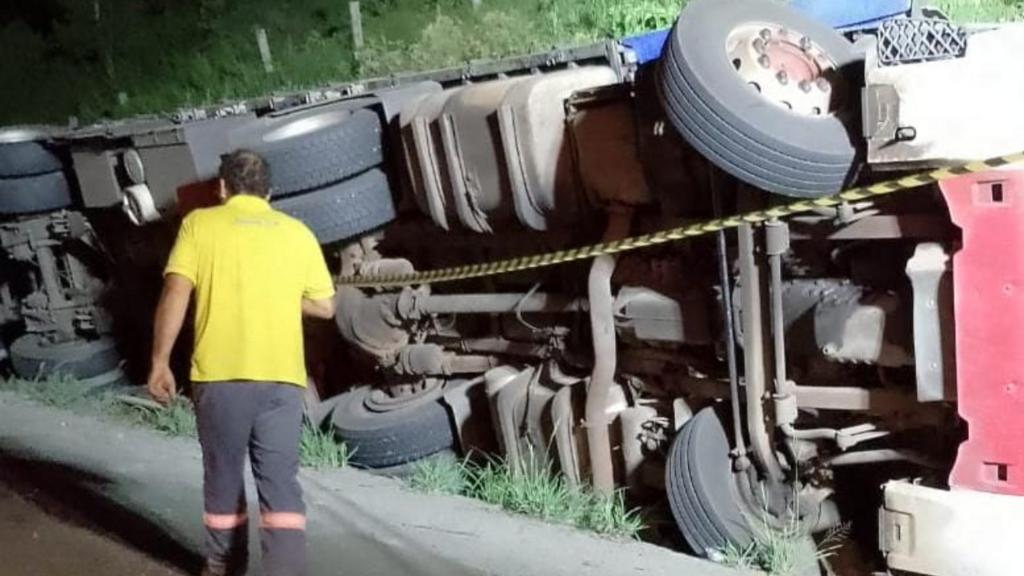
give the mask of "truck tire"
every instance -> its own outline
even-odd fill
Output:
[[[351,454],[350,461],[354,466],[377,469],[390,468],[410,463],[452,448],[456,444],[451,422],[446,409],[437,398],[428,398],[423,401],[385,412],[374,412],[366,406],[372,387],[360,387],[346,393],[339,399],[331,416],[332,425],[337,437],[345,442]]]
[[[0,215],[19,215],[51,211],[69,207],[73,203],[68,183],[64,173],[58,171],[35,176],[12,178],[0,178]]]
[[[677,435],[669,451],[666,473],[666,489],[672,513],[685,540],[695,554],[706,557],[718,553],[730,545],[743,549],[750,545],[758,531],[775,530],[769,522],[760,523],[759,515],[765,514],[765,503],[754,509],[742,504],[733,467],[729,441],[720,415],[710,406],[702,410],[684,425]],[[809,534],[799,536],[793,533],[787,533],[791,548],[787,574],[794,576],[822,576],[819,554],[813,537]]]
[[[751,541],[752,533],[749,523],[738,503],[738,495],[734,493],[729,443],[719,418],[712,408],[706,408],[686,423],[677,435],[670,450],[666,471],[666,489],[673,515],[684,538],[694,553],[703,556],[732,544],[743,548]]]
[[[338,120],[328,120],[323,126],[266,144],[258,150],[266,160],[270,168],[271,184],[274,195],[287,196],[318,188],[341,181],[381,164],[383,160],[382,123],[377,113],[370,109],[361,109]],[[287,124],[275,130],[263,138],[275,138],[274,134],[285,134],[291,125]],[[320,117],[315,116],[296,120],[294,124],[313,121]]]
[[[372,169],[360,176],[311,192],[274,201],[274,207],[300,220],[310,228],[321,244],[327,244],[354,237],[387,224],[396,217],[396,211],[387,176],[379,169]]]
[[[38,334],[28,334],[15,341],[10,348],[10,357],[15,373],[21,378],[31,380],[45,378],[57,374],[62,374],[81,379],[90,379],[115,370],[122,360],[112,339],[104,337],[93,340],[80,339],[56,344],[50,344]]]
[[[368,468],[367,472],[374,475],[393,478],[401,480],[410,480],[415,474],[418,466],[433,462],[451,463],[456,464],[460,462],[460,456],[452,449],[445,449],[416,461],[382,468]]]
[[[773,0],[694,0],[687,5],[673,29],[660,64],[659,92],[672,124],[691,145],[713,163],[739,179],[764,190],[794,197],[815,197],[838,192],[853,180],[859,155],[856,96],[854,88],[859,85],[856,68],[862,59],[851,44],[831,28]],[[808,111],[784,100],[793,89],[786,69],[794,71],[794,77],[807,77],[807,98],[820,98],[828,105],[843,104],[834,110],[815,106]],[[761,43],[763,60],[741,58],[730,52],[751,44],[763,33],[770,39],[767,50]],[[772,83],[764,90],[749,78],[769,72]],[[795,45],[807,41],[807,49],[795,49]]]
[[[61,170],[63,167],[60,158],[41,142],[33,141],[0,143],[0,177],[7,178],[30,176]]]

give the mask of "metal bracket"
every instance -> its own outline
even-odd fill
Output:
[[[955,400],[955,361],[956,353],[952,331],[954,322],[950,271],[950,258],[941,245],[933,243],[918,244],[914,255],[906,264],[906,273],[911,282],[913,290],[913,334],[918,400],[922,402],[935,402]]]
[[[863,89],[862,105],[863,135],[868,139],[870,148],[883,147],[900,140],[900,105],[898,93],[894,86],[886,85],[872,85]]]

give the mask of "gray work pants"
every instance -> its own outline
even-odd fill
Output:
[[[206,551],[211,573],[244,574],[248,560],[248,527],[244,477],[245,457],[249,455],[259,497],[262,559],[265,576],[303,576],[306,562],[305,509],[297,476],[299,465],[298,447],[303,413],[303,390],[297,386],[267,382],[231,381],[199,384],[196,396],[196,413],[204,467],[204,523],[207,529]]]

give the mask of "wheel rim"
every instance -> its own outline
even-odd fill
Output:
[[[370,412],[379,413],[392,412],[425,403],[435,401],[443,395],[442,380],[436,379],[426,379],[421,382],[391,386],[387,389],[373,388],[366,396],[363,402],[364,407]]]
[[[826,51],[809,37],[795,31],[771,24],[748,23],[735,28],[727,37],[726,50],[737,74],[766,101],[800,115],[817,117],[833,115],[842,108],[841,96],[844,92],[838,67]]]

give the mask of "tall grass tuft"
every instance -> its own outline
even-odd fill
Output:
[[[850,526],[845,523],[830,529],[817,543],[808,533],[804,524],[795,510],[790,510],[782,526],[773,525],[768,520],[770,512],[766,507],[761,510],[759,521],[752,519],[753,535],[751,542],[744,547],[731,543],[716,552],[714,559],[725,565],[741,569],[763,571],[773,576],[802,576],[806,574],[819,574],[819,565],[836,554],[848,538]]]
[[[77,379],[64,373],[56,373],[46,377],[33,380],[14,378],[6,380],[0,379],[0,389],[16,393],[35,402],[52,407],[75,409],[86,409],[99,407],[104,404],[104,400],[97,397],[94,391]]]
[[[165,406],[149,400],[119,395],[113,390],[97,390],[88,386],[80,380],[64,374],[57,374],[40,380],[0,379],[0,391],[12,392],[29,400],[47,406],[114,419],[135,426],[143,427],[174,437],[197,437],[197,426],[193,405],[188,399],[179,396]],[[348,447],[329,432],[319,430],[309,426],[303,426],[300,438],[300,464],[304,467],[322,468],[347,466],[351,455]]]
[[[412,473],[408,479],[409,484],[415,489],[423,492],[456,495],[461,495],[466,493],[471,472],[469,463],[452,456],[442,455],[435,455],[416,462],[412,468]]]
[[[304,425],[301,432],[299,446],[300,466],[317,469],[326,468],[339,468],[348,466],[351,455],[347,445],[338,439],[332,432],[319,429],[309,425]]]
[[[543,466],[529,466],[522,472],[515,471],[505,462],[497,458],[477,464],[468,460],[436,459],[415,466],[410,485],[419,490],[467,496],[495,505],[509,512],[529,516],[553,523],[564,524],[610,536],[636,538],[644,526],[638,511],[628,509],[621,491],[608,496],[596,494],[587,488],[579,488],[569,485],[562,476]]]

